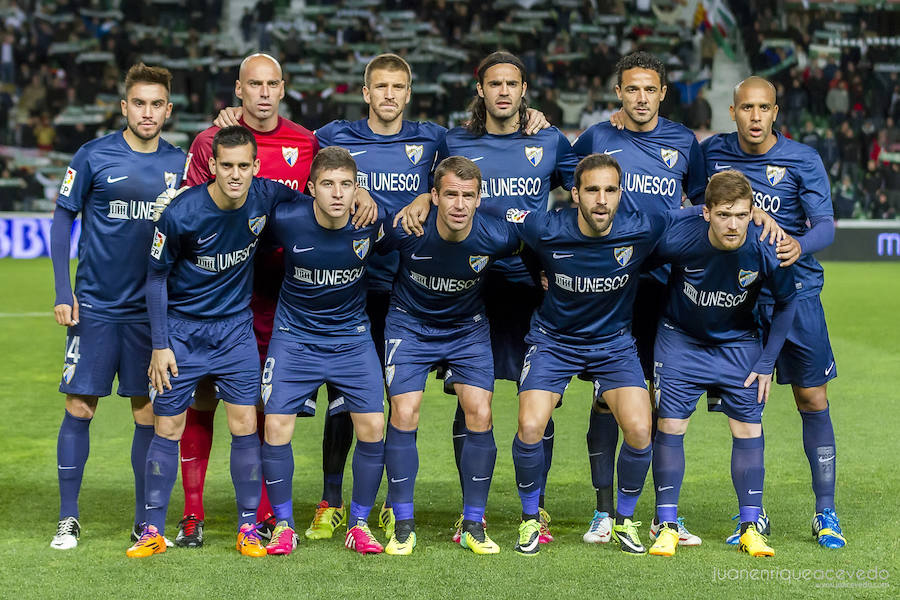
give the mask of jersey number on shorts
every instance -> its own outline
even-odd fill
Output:
[[[388,365],[392,364],[394,355],[399,346],[403,339],[397,338],[392,338],[385,341],[385,356],[386,354],[385,364]]]
[[[67,362],[78,363],[80,356],[79,348],[80,344],[80,336],[73,336],[68,346],[66,353],[66,358]]]

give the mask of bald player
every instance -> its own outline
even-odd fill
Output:
[[[795,320],[776,363],[777,383],[791,385],[795,401],[802,420],[803,445],[810,465],[815,502],[812,531],[821,547],[840,548],[846,545],[835,510],[835,440],[827,395],[827,384],[837,373],[820,296],[823,285],[823,268],[813,254],[833,243],[834,221],[828,177],[820,157],[813,148],[778,135],[773,128],[778,112],[774,85],[761,77],[751,77],[736,85],[730,111],[738,132],[713,135],[703,142],[707,175],[728,169],[740,170],[751,182],[755,205],[770,214],[791,237],[779,244],[778,254],[783,266],[794,263],[798,303]],[[771,295],[764,292],[759,297],[760,312],[765,327],[771,324],[774,301]],[[727,541],[736,544],[738,536],[732,534]]]

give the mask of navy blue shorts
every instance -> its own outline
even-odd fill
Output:
[[[296,337],[283,336],[276,332],[270,342],[269,353],[263,368],[261,394],[267,414],[315,414],[315,402],[309,402],[320,386],[327,383],[341,395],[329,407],[329,414],[342,412],[365,413],[384,412],[384,384],[375,346],[368,334],[358,342],[331,344],[314,343],[310,344],[300,343]]]
[[[823,307],[819,295],[797,300],[797,309],[792,328],[776,361],[776,375],[778,384],[792,384],[804,388],[809,388],[821,386],[837,376],[836,365],[828,334]],[[772,317],[773,305],[765,305],[759,304],[759,311],[764,331],[768,331]]]
[[[210,321],[189,321],[168,316],[169,346],[174,353],[179,373],[178,377],[169,377],[173,388],[161,394],[151,394],[155,414],[161,416],[174,416],[183,413],[193,401],[193,395],[198,382],[205,377],[211,377],[218,390],[217,396],[227,402],[239,405],[256,405],[259,399],[260,373],[258,348],[253,329],[252,315],[248,312],[229,318]]]
[[[148,393],[148,381],[147,372],[152,350],[151,337],[149,323],[121,323],[105,321],[82,315],[78,324],[67,328],[64,369],[58,391],[68,394],[103,397],[110,395],[114,378],[118,375],[117,395],[125,397],[146,397]]]
[[[736,421],[747,423],[760,423],[765,403],[757,402],[758,387],[756,383],[745,389],[743,384],[762,351],[762,344],[752,342],[748,344],[723,346],[700,343],[696,339],[675,330],[667,322],[661,321],[657,335],[654,351],[654,401],[660,418],[686,419],[691,416],[701,395],[705,392],[709,395],[722,400],[717,409]]]
[[[528,349],[525,338],[529,331],[532,314],[541,303],[543,298],[543,291],[536,286],[508,281],[500,272],[489,270],[485,278],[483,289],[486,315],[490,324],[490,336],[495,378],[513,381],[517,381],[521,372],[525,354]]]
[[[581,345],[567,344],[551,339],[537,330],[532,330],[525,339],[529,345],[519,380],[519,392],[530,390],[543,390],[563,394],[572,376],[583,374],[594,383],[595,396],[600,397],[605,391],[626,387],[639,387],[647,389],[634,340],[629,331],[624,330],[602,339],[591,345]]]
[[[448,367],[446,382],[465,384],[492,391],[494,386],[494,374],[490,338],[490,329],[486,319],[482,318],[469,324],[446,327],[435,327],[424,324],[393,306],[385,321],[385,379],[390,397],[405,393],[424,390],[427,377],[432,367],[439,364]]]

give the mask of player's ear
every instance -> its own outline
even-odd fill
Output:
[[[578,190],[577,186],[572,186],[571,191],[572,199],[575,204],[579,204],[579,201]]]
[[[286,85],[284,79],[282,79],[281,82],[279,100],[283,99],[285,95],[285,89]]]
[[[522,81],[522,95],[524,96],[527,91],[527,82]]]
[[[705,221],[710,222],[711,218],[711,213],[709,209],[706,205],[702,205],[702,213],[705,220]]]
[[[438,205],[438,201],[439,195],[437,190],[434,186],[431,191],[432,201],[433,205],[437,206]]]
[[[166,110],[165,119],[171,118],[171,114],[173,109],[173,103],[168,101]]]
[[[242,92],[241,81],[236,79],[235,84],[235,95],[238,99],[242,99]]]
[[[621,89],[619,85],[616,85],[614,89],[617,96],[620,101],[622,100],[622,96]]]
[[[364,85],[362,88],[362,96],[366,104],[369,105],[371,101],[370,91],[368,87],[369,86]]]
[[[307,188],[309,192],[309,195],[314,197],[315,195],[315,189],[314,182],[310,179],[307,183]]]
[[[216,161],[214,157],[210,156],[208,160],[208,166],[210,174],[215,175],[215,171]]]
[[[255,177],[258,173],[260,169],[260,165],[261,165],[259,158],[255,158],[253,164],[253,174]]]
[[[127,101],[126,99],[122,99],[121,101],[120,99],[121,112],[122,116],[128,117],[127,116]]]
[[[667,87],[668,86],[664,85],[661,87],[660,100],[660,101],[664,100],[666,96],[667,91]]]
[[[476,89],[477,93],[480,98],[484,98],[484,94],[483,89],[481,83],[476,83]]]
[[[729,105],[729,110],[730,116],[732,121],[735,121],[735,109],[733,105],[731,105],[730,107]]]
[[[773,122],[777,121],[778,113],[779,108],[777,104],[774,105],[773,114]]]

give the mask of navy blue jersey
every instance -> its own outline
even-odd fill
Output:
[[[762,288],[767,288],[778,303],[786,303],[795,295],[793,268],[780,268],[774,247],[767,240],[760,241],[761,228],[751,222],[743,246],[731,251],[716,249],[709,240],[709,224],[700,216],[683,212],[674,215],[656,249],[656,254],[663,260],[672,264],[664,313],[665,322],[691,337],[706,343],[723,344],[746,342],[757,343],[758,329],[755,313],[756,302]]]
[[[152,208],[155,198],[167,188],[179,188],[182,182],[186,157],[182,150],[161,139],[155,152],[145,153],[133,151],[119,131],[88,142],[77,151],[65,174],[57,201],[59,206],[82,215],[82,228],[79,242],[75,292],[82,313],[117,322],[147,321],[145,286],[147,271],[146,253],[153,235]]]
[[[633,307],[641,266],[656,246],[666,225],[669,215],[616,214],[609,235],[594,238],[582,235],[577,222],[578,208],[571,208],[553,212],[532,212],[527,214],[511,211],[507,214],[507,221],[520,223],[518,235],[537,253],[550,285],[543,302],[534,315],[531,326],[551,338],[564,343],[588,345],[597,343],[597,339],[631,326]]]
[[[394,135],[380,135],[373,132],[364,118],[353,122],[342,120],[334,121],[315,131],[321,147],[338,146],[345,148],[351,153],[358,167],[357,180],[359,187],[367,190],[382,209],[395,214],[419,195],[431,191],[430,176],[438,149],[443,143],[447,132],[445,128],[433,123],[404,121],[400,132]],[[398,256],[391,254],[373,256],[368,267],[369,288],[389,292],[398,266]]]
[[[400,267],[391,298],[391,304],[428,325],[450,325],[481,318],[485,311],[481,291],[483,275],[494,260],[514,254],[521,244],[515,229],[503,220],[475,212],[472,228],[465,240],[458,242],[445,241],[438,233],[436,224],[437,210],[431,210],[424,226],[425,234],[421,237],[406,234],[399,228],[387,231],[384,240],[385,247],[400,250]]]
[[[820,217],[833,218],[829,179],[817,151],[806,145],[778,135],[776,143],[766,154],[754,155],[745,153],[740,147],[737,133],[715,135],[703,141],[707,175],[711,176],[721,170],[734,169],[743,173],[750,181],[756,206],[767,212],[791,236],[801,236],[809,230],[808,220]],[[812,254],[803,254],[794,265],[798,299],[820,293],[824,281],[823,268]],[[772,298],[764,289],[760,302],[772,303]]]
[[[440,149],[438,162],[448,156],[463,156],[473,161],[481,169],[482,179],[481,201],[483,205],[489,206],[498,214],[503,214],[510,208],[531,211],[544,211],[548,209],[550,191],[559,186],[568,189],[572,188],[575,167],[578,161],[567,138],[555,127],[544,129],[533,135],[526,135],[521,132],[503,135],[485,134],[477,137],[461,126],[448,131],[445,147]],[[494,268],[504,273],[509,280],[532,284],[532,280],[518,256],[495,263]]]
[[[312,198],[304,197],[299,202],[280,204],[275,211],[270,233],[284,249],[284,276],[274,320],[274,335],[301,336],[308,344],[312,340],[331,343],[366,340],[369,335],[369,321],[365,311],[367,262],[373,252],[378,232],[382,227],[383,219],[356,230],[350,221],[342,229],[332,230],[320,226],[315,218]]]
[[[652,131],[636,132],[625,129],[620,131],[609,122],[595,124],[582,133],[572,146],[579,159],[594,153],[603,153],[613,156],[622,168],[622,194],[619,213],[640,211],[646,214],[658,214],[681,206],[683,195],[692,200],[703,195],[707,180],[702,151],[693,132],[681,124],[659,117],[657,126]]]
[[[168,311],[175,316],[190,319],[221,319],[236,315],[249,307],[252,286],[253,260],[262,233],[275,206],[302,197],[299,193],[281,184],[267,179],[253,178],[246,200],[240,208],[225,211],[218,207],[210,196],[207,184],[190,188],[177,197],[164,212],[154,233],[150,253],[150,269],[156,272],[167,272]]]

